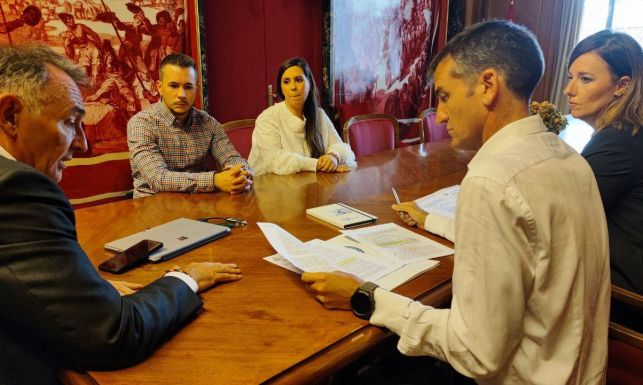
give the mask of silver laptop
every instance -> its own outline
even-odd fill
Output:
[[[175,220],[134,234],[105,244],[105,249],[117,252],[124,250],[140,241],[148,239],[158,241],[164,243],[162,248],[150,254],[149,261],[156,262],[164,261],[204,244],[222,237],[229,234],[231,230],[227,227],[185,218],[180,218]]]

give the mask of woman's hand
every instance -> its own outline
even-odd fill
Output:
[[[338,166],[339,162],[335,155],[327,154],[318,158],[317,165],[317,170],[324,172],[335,172]]]

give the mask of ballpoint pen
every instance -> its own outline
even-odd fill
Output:
[[[394,187],[393,189],[392,187],[392,192],[396,202],[399,206],[400,203],[400,200],[397,192]]]

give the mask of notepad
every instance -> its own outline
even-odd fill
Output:
[[[149,260],[153,262],[158,262],[167,260],[204,244],[220,238],[230,233],[230,228],[209,223],[185,218],[180,218],[175,220],[131,235],[105,244],[105,249],[117,252],[124,250],[133,245],[141,241],[146,239],[158,241],[164,243],[162,248],[150,254]]]
[[[336,203],[328,205],[312,208],[306,210],[307,214],[338,227],[344,229],[375,222],[377,217],[341,203]]]

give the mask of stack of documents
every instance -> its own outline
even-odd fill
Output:
[[[363,280],[377,283],[389,291],[435,266],[439,263],[430,259],[453,254],[453,250],[436,242],[395,224],[391,223],[355,230],[343,230],[343,234],[325,242],[317,239],[304,243],[277,225],[270,223],[258,223],[265,236],[278,254],[263,259],[298,273],[307,272],[325,272],[340,271],[355,275]]]

